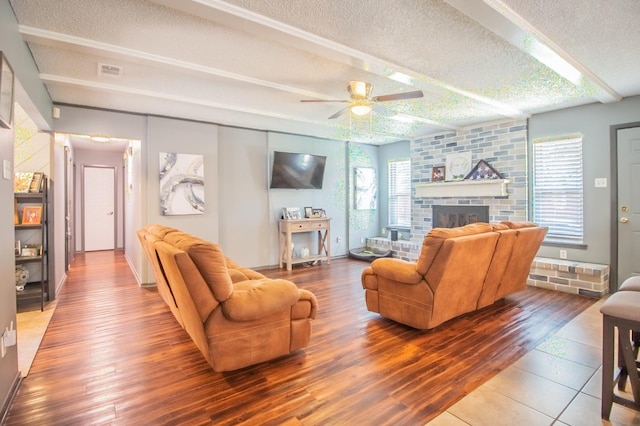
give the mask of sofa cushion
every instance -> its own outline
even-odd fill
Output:
[[[506,225],[511,229],[518,229],[523,228],[534,227],[538,226],[536,223],[525,221],[514,222],[510,221],[503,221],[499,223]]]
[[[145,230],[149,233],[157,237],[158,238],[162,239],[169,233],[178,231],[177,229],[162,225],[156,224],[151,224],[146,227]]]
[[[233,284],[228,272],[224,255],[218,245],[213,243],[207,242],[183,232],[171,232],[165,236],[164,240],[178,248],[188,253],[216,299],[221,302],[227,300],[233,291]]]
[[[483,233],[492,231],[492,226],[487,223],[479,223],[481,222],[455,228],[433,228],[425,237],[422,245],[421,252],[416,265],[416,271],[422,275],[426,274],[437,255],[443,243],[446,239]]]
[[[492,223],[491,226],[493,231],[500,231],[512,229],[509,225],[503,222],[499,223]]]
[[[259,280],[250,280],[237,283],[233,285],[233,291],[231,295],[222,305],[223,312],[228,319],[236,321],[252,321],[267,316],[284,309],[290,309],[298,300],[300,296],[299,290],[295,284],[289,281],[282,279],[263,279]]]

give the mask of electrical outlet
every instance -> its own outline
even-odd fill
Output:
[[[563,259],[567,259],[567,251],[565,250],[560,250],[560,258]]]
[[[606,188],[607,186],[607,178],[595,178],[595,185],[593,185],[597,188]]]
[[[386,235],[386,228],[383,227],[381,231],[381,233],[383,236]]]
[[[341,237],[337,237],[336,239],[336,243],[340,244],[338,243],[340,243],[342,239]]]

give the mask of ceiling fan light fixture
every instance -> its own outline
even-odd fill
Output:
[[[356,103],[350,107],[350,111],[355,115],[359,116],[363,116],[368,114],[370,113],[372,109],[371,105],[370,105],[366,103]]]

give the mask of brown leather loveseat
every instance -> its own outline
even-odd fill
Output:
[[[529,222],[505,222],[498,224],[476,223],[456,228],[434,228],[425,236],[417,263],[394,258],[382,258],[374,260],[362,273],[362,281],[368,310],[382,316],[418,329],[431,329],[448,320],[489,305],[509,294],[525,288],[532,262],[548,230]]]
[[[311,322],[317,312],[317,300],[311,292],[298,288],[293,282],[282,279],[270,279],[255,271],[242,267],[225,257],[219,246],[178,230],[160,225],[150,225],[138,231],[138,236],[153,269],[159,294],[167,304],[179,323],[187,332],[215,371],[230,371],[286,355],[307,346],[310,338]]]

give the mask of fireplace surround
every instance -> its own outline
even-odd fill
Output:
[[[466,225],[471,223],[482,222],[489,222],[489,206],[447,205],[434,205],[432,208],[432,213],[433,227],[446,228],[452,228]]]

